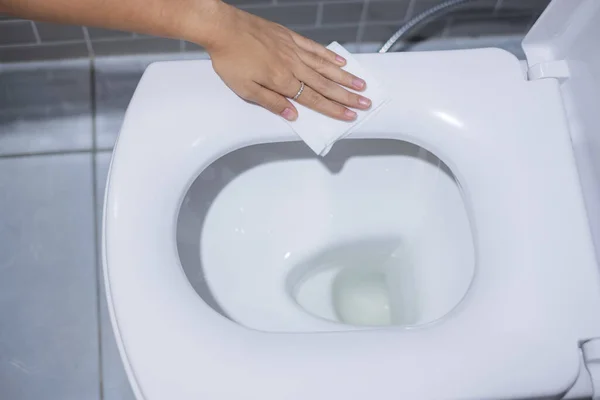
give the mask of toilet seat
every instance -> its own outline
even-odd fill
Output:
[[[148,67],[130,104],[111,164],[105,204],[103,246],[108,304],[120,352],[137,398],[152,399],[326,399],[403,398],[407,399],[549,397],[567,392],[580,372],[578,343],[600,335],[600,289],[598,271],[558,84],[554,79],[526,81],[518,61],[506,52],[490,49],[463,51],[359,56],[359,61],[389,85],[390,93],[404,93],[352,134],[351,138],[381,138],[406,140],[431,151],[447,164],[459,180],[474,222],[478,266],[474,282],[464,301],[450,315],[434,324],[411,330],[393,329],[322,333],[266,333],[247,329],[219,315],[198,297],[181,269],[175,244],[176,215],[187,188],[204,168],[227,152],[254,144],[297,140],[282,120],[238,99],[222,84],[207,61],[161,62]]]

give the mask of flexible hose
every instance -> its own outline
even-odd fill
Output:
[[[400,27],[380,49],[378,53],[387,53],[398,40],[411,30],[422,23],[431,19],[459,5],[478,0],[448,0],[428,9],[417,15]]]

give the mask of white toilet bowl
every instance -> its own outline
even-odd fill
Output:
[[[432,155],[416,146],[396,140],[350,140],[339,143],[325,161],[316,156],[301,142],[250,146],[228,154],[204,169],[189,191],[180,209],[177,233],[180,257],[190,280],[202,276],[208,283],[205,289],[195,288],[202,295],[207,289],[227,315],[244,326],[262,331],[309,332],[349,329],[335,312],[348,301],[359,300],[353,294],[371,280],[357,280],[354,289],[350,287],[353,274],[383,278],[378,286],[378,300],[368,305],[373,323],[377,324],[376,309],[384,313],[379,317],[389,320],[393,311],[404,313],[405,319],[396,313],[395,324],[416,325],[435,320],[450,311],[465,294],[474,274],[475,254],[469,220],[459,188],[449,171]],[[406,298],[389,298],[389,294],[408,294],[407,290],[387,290],[407,283],[414,293]],[[335,280],[342,268],[347,279]],[[397,299],[396,307],[388,308],[392,299]]]
[[[128,109],[111,164],[105,204],[103,246],[106,288],[113,327],[128,376],[138,399],[172,399],[424,399],[571,398],[600,395],[600,273],[595,252],[600,246],[599,217],[600,120],[594,111],[600,85],[600,64],[593,38],[600,36],[600,4],[594,0],[554,1],[524,41],[529,64],[524,68],[511,54],[495,49],[358,56],[361,63],[388,85],[393,101],[339,144],[322,160],[311,154],[279,118],[240,100],[223,85],[207,61],[157,63],[147,69]]]

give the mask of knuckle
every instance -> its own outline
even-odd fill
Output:
[[[316,56],[315,60],[317,67],[322,68],[326,67],[328,65],[328,61],[323,58],[324,57]]]
[[[345,92],[346,94],[346,101],[348,105],[357,104],[358,104],[359,100],[359,95],[352,93],[346,90]]]
[[[254,90],[250,89],[252,88],[247,88],[243,87],[237,91],[237,94],[244,99],[250,101],[254,99],[255,95]]]
[[[352,75],[349,73],[340,69],[340,82],[347,85],[351,85],[354,79],[353,75]]]
[[[287,71],[285,72],[279,72],[272,74],[272,80],[273,84],[277,87],[283,88],[287,88],[291,82],[293,78],[291,74],[290,75]]]
[[[317,108],[321,105],[322,101],[323,98],[317,94],[311,91],[310,95],[307,96],[306,101],[307,105],[312,108]]]
[[[316,90],[323,94],[329,94],[335,90],[334,86],[332,82],[322,77],[321,77],[316,80]]]
[[[270,106],[273,111],[278,112],[282,111],[285,108],[286,104],[285,100],[279,98],[275,98],[270,101]]]
[[[346,110],[343,106],[339,105],[335,105],[333,110],[332,111],[334,117],[339,118],[343,118],[345,115],[345,110]]]

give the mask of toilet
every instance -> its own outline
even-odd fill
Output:
[[[600,3],[596,0],[553,0],[522,42],[528,60],[521,62],[505,50],[490,49],[355,55],[385,85],[393,100],[334,147],[324,159],[313,154],[281,118],[239,99],[221,82],[208,61],[161,62],[148,66],[130,103],[111,161],[105,201],[102,243],[106,292],[113,330],[131,386],[138,399],[285,400],[600,398],[600,81]]]

